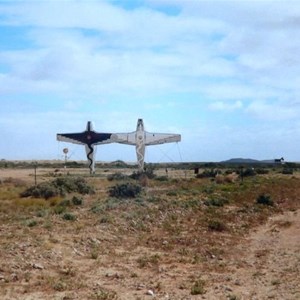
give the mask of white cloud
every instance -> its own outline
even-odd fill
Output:
[[[102,1],[89,1],[88,3],[84,1],[37,1],[32,2],[15,2],[8,5],[4,5],[0,6],[0,12],[5,13],[7,17],[1,21],[4,25],[19,26],[33,26],[49,28],[95,28],[112,32],[114,32],[125,29],[128,23],[128,19],[124,13],[124,10],[112,5],[106,3]]]
[[[159,93],[195,91],[214,101],[263,98],[282,97],[287,89],[297,89],[300,82],[299,69],[299,58],[300,43],[294,36],[295,32],[293,26],[297,26],[296,17],[299,10],[295,4],[287,5],[282,2],[254,2],[250,5],[245,2],[225,2],[211,3],[195,1],[163,1],[159,2],[147,1],[154,9],[140,7],[130,11],[104,2],[69,1],[65,2],[15,3],[9,6],[2,5],[0,11],[6,12],[6,23],[17,25],[29,25],[27,36],[32,42],[32,47],[22,51],[2,52],[0,56],[0,62],[9,66],[10,72],[2,76],[6,91],[13,90],[16,81],[21,81],[17,89],[31,90],[50,89],[74,95],[87,91],[91,94],[134,93],[142,95]],[[162,5],[176,5],[182,9],[177,14],[169,15],[154,8]],[[276,26],[276,22],[286,26],[282,27]],[[160,30],[153,30],[154,25]]]
[[[228,111],[232,111],[237,109],[241,109],[243,106],[242,102],[240,101],[236,101],[233,103],[231,103],[219,101],[217,102],[213,102],[213,103],[209,105],[209,108],[213,110]]]
[[[298,118],[300,109],[299,105],[295,106],[289,106],[288,103],[281,104],[279,103],[267,103],[263,101],[254,101],[248,106],[247,111],[249,113],[260,119],[267,120],[290,120],[296,118]]]
[[[121,131],[120,129],[134,130],[136,119],[141,116],[149,118],[147,127],[159,130],[160,124],[170,124],[169,129],[183,128],[183,135],[188,136],[191,132],[180,122],[192,123],[199,118],[213,118],[224,111],[244,113],[249,120],[249,127],[253,128],[254,121],[264,125],[267,120],[275,127],[277,122],[295,121],[300,112],[299,98],[300,94],[300,42],[298,38],[300,11],[297,1],[250,1],[147,0],[143,3],[139,2],[135,9],[123,8],[109,1],[57,1],[0,3],[0,23],[16,30],[21,27],[26,45],[16,40],[17,47],[12,46],[0,51],[0,97],[20,97],[24,94],[41,99],[54,97],[66,102],[60,107],[70,114],[62,117],[71,129],[77,130],[79,122],[94,118],[99,120],[101,106],[106,107],[104,120],[98,126],[107,130]],[[212,122],[202,131],[196,126],[196,137],[210,138],[214,135],[214,145],[220,145],[223,135],[231,132],[214,130],[214,126],[223,127]],[[241,138],[250,130],[243,124],[237,137]],[[241,149],[245,150],[237,139],[235,141]],[[44,118],[56,117],[54,113]],[[168,119],[156,123],[159,118]],[[254,133],[249,140],[255,141]],[[38,120],[43,118],[30,115]],[[30,119],[25,119],[31,127]],[[262,135],[267,135],[267,131],[262,131]],[[299,132],[293,131],[298,138]],[[72,125],[74,118],[78,122]],[[235,126],[229,123],[231,130]],[[175,123],[170,125],[171,118]],[[128,105],[120,105],[127,101]],[[190,143],[187,148],[194,147]]]

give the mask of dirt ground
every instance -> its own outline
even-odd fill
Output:
[[[76,222],[66,222],[58,215],[37,216],[37,211],[31,213],[30,209],[13,211],[2,207],[0,223],[0,298],[4,300],[19,299],[25,300],[52,299],[98,299],[102,300],[117,299],[130,300],[163,299],[182,300],[195,299],[246,300],[283,299],[287,300],[300,299],[300,209],[283,209],[279,213],[273,214],[263,223],[250,229],[247,233],[240,236],[238,242],[225,242],[230,239],[228,233],[211,233],[210,238],[219,242],[222,248],[217,251],[208,251],[197,260],[192,250],[179,242],[172,244],[167,236],[156,236],[150,231],[141,231],[124,228],[99,219],[89,212],[94,198],[87,196],[83,207],[75,208],[73,212],[77,217]],[[35,173],[31,170],[0,170],[0,179],[11,177],[33,182]],[[205,236],[199,235],[199,240],[194,242],[201,248],[201,239]],[[36,220],[37,226],[30,226],[29,220]],[[49,170],[39,170],[39,176],[46,174]],[[3,206],[8,201],[1,194]]]
[[[230,259],[227,263],[227,267],[221,282],[214,286],[206,295],[206,299],[226,299],[223,294],[234,293],[240,299],[300,299],[300,210],[290,212],[286,212],[278,216],[271,217],[266,224],[258,227],[252,232],[232,251]]]

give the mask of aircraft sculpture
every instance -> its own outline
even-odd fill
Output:
[[[124,144],[132,145],[136,146],[136,152],[139,172],[143,172],[144,168],[145,147],[151,145],[156,145],[166,143],[178,142],[181,141],[181,135],[179,134],[155,133],[151,133],[144,130],[144,124],[142,119],[138,119],[136,131],[128,133],[119,133],[113,134],[111,138],[113,142]]]
[[[88,161],[89,161],[89,167],[91,175],[95,172],[95,147],[96,145],[112,143],[113,142],[111,139],[112,133],[101,133],[94,131],[92,121],[87,122],[86,130],[82,132],[76,133],[61,133],[57,134],[57,141],[69,142],[71,143],[85,145],[86,152]]]

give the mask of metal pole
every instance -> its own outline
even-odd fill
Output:
[[[34,163],[34,173],[35,183],[35,187],[37,184],[37,163]]]

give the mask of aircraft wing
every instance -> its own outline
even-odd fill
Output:
[[[113,142],[124,144],[132,145],[136,145],[136,132],[134,131],[135,132],[125,133],[120,133],[112,134],[112,136],[111,138]]]
[[[145,132],[146,135],[145,140],[145,144],[146,146],[167,143],[177,142],[181,141],[181,135],[179,134],[171,134],[157,133],[153,133]]]
[[[92,144],[94,145],[111,143],[113,142],[111,139],[111,133],[107,133],[87,132],[82,132],[80,133],[71,133],[57,134],[57,139],[58,141],[69,142],[71,143],[84,145],[88,144]]]

